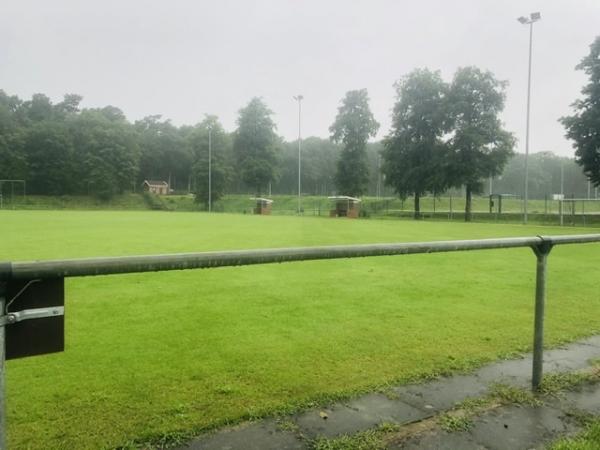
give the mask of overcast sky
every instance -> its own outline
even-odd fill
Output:
[[[590,44],[600,32],[600,0],[439,0],[260,0],[181,1],[119,0],[88,1],[80,0],[3,0],[0,4],[0,90],[26,98],[40,91],[58,102],[64,93],[78,93],[84,97],[83,107],[113,105],[122,109],[131,121],[156,113],[178,125],[198,123],[207,114],[217,114],[227,130],[234,130],[238,110],[254,96],[261,96],[274,112],[279,134],[290,140],[297,137],[297,105],[291,96],[303,93],[303,135],[327,136],[341,99],[347,90],[368,88],[375,117],[382,124],[378,139],[388,133],[394,97],[393,82],[416,67],[438,69],[448,81],[458,66],[474,65],[490,70],[509,83],[504,121],[507,128],[519,137],[518,151],[524,151],[527,72],[528,28],[516,22],[516,17],[540,10],[543,19],[534,25],[531,127],[531,151],[549,150],[568,156],[573,152],[557,119],[568,113],[586,78],[573,67],[588,53]]]

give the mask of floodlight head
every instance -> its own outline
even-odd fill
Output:
[[[296,95],[298,96],[293,96],[293,98],[298,101],[304,100],[303,99],[303,95]]]
[[[537,21],[541,19],[541,15],[540,12],[534,12],[530,14],[531,21]]]
[[[529,22],[528,19],[523,16],[522,16],[517,19],[521,24],[527,24]]]

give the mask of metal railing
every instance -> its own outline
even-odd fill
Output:
[[[542,381],[543,369],[543,333],[547,258],[554,245],[591,243],[600,242],[600,234],[579,235],[545,236],[466,240],[355,245],[250,250],[134,256],[15,262],[0,262],[0,327],[0,449],[4,449],[4,423],[5,419],[4,398],[5,325],[11,323],[7,318],[5,293],[8,285],[15,281],[34,281],[73,277],[174,270],[196,269],[300,261],[431,253],[530,247],[536,255],[536,286],[533,348],[532,389],[538,390]]]

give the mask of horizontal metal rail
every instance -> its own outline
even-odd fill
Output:
[[[0,262],[0,281],[31,279],[39,279],[117,274],[127,273],[208,268],[299,261],[428,253],[527,247],[538,247],[544,245],[551,245],[600,242],[600,233],[579,235],[522,237],[491,239],[375,244],[268,249],[152,255],[54,260],[17,262]]]

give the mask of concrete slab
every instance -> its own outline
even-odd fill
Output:
[[[433,412],[426,412],[415,407],[398,400],[393,400],[381,394],[369,394],[343,404],[336,404],[331,407],[308,411],[296,417],[295,420],[300,428],[302,434],[312,438],[320,436],[329,438],[347,434],[352,434],[385,423],[405,424],[431,416]],[[321,416],[322,411],[327,415],[326,419]]]
[[[449,433],[444,431],[439,431],[419,436],[398,444],[394,444],[387,446],[388,450],[488,450],[484,446],[476,442],[470,434],[466,432]]]
[[[600,385],[584,385],[580,390],[564,393],[563,396],[559,400],[564,409],[574,409],[584,411],[596,415],[600,414]]]
[[[317,410],[310,410],[296,417],[295,421],[299,426],[302,434],[311,438],[322,437],[332,438],[344,434],[353,434],[362,430],[372,428],[380,423],[380,419],[374,415],[367,412],[357,411],[342,405],[335,405],[328,408],[324,408]],[[321,416],[321,412],[326,413],[327,419]]]
[[[530,407],[508,406],[487,413],[475,420],[473,428],[469,433],[475,441],[487,448],[494,450],[525,450],[537,447],[555,438],[561,433],[571,431],[562,420],[563,415],[561,411],[547,407]]]
[[[582,344],[585,345],[589,345],[597,347],[600,349],[600,335],[596,335],[584,339],[575,344],[569,344],[572,345]]]
[[[471,397],[478,397],[484,394],[488,388],[477,376],[454,376],[456,377],[445,378],[431,382],[420,384],[405,386],[395,389],[401,400],[425,411],[434,412],[449,409],[464,400]]]
[[[486,366],[479,370],[475,374],[479,381],[485,384],[500,383],[505,383],[522,387],[529,386],[531,382],[532,362],[531,357],[519,359],[503,361]]]
[[[421,410],[399,400],[393,400],[381,394],[368,394],[345,404],[347,407],[363,414],[375,417],[379,420],[379,423],[386,423],[404,424],[423,419],[432,415],[432,413]]]
[[[301,450],[305,448],[303,442],[297,438],[293,433],[278,430],[275,420],[270,420],[248,424],[231,429],[227,429],[201,438],[192,442],[187,446],[178,448],[181,450]]]
[[[546,372],[563,372],[579,370],[589,366],[589,361],[600,357],[600,348],[594,345],[587,344],[591,340],[587,340],[586,342],[578,344],[572,344],[563,348],[544,351],[544,368]]]

